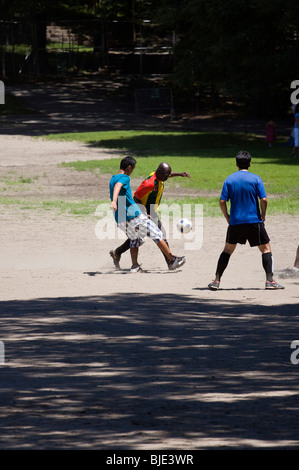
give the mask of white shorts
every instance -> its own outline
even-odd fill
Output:
[[[163,235],[161,230],[157,226],[148,216],[142,213],[136,217],[124,223],[117,224],[121,230],[125,232],[127,236],[130,240],[130,248],[138,247],[142,245],[145,241],[145,237],[149,237],[154,240],[155,243],[159,243],[163,239]]]
[[[295,147],[299,147],[299,128],[294,128],[294,145]]]

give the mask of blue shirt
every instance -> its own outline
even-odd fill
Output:
[[[230,225],[235,225],[249,223],[258,223],[262,222],[259,203],[259,198],[265,198],[266,194],[262,180],[258,175],[253,174],[248,171],[237,171],[229,176],[224,182],[220,199],[226,201],[230,201]]]
[[[117,224],[123,222],[127,221],[139,215],[141,211],[137,204],[135,202],[132,195],[130,184],[130,176],[120,173],[112,176],[109,186],[110,190],[110,196],[111,202],[113,199],[113,192],[115,184],[119,182],[122,184],[117,201],[117,210],[113,212]]]
[[[298,125],[296,119],[295,119],[295,123],[294,127],[297,128],[298,128]],[[298,118],[299,118],[299,113],[295,113],[295,118]]]

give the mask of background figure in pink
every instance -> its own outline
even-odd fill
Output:
[[[266,125],[266,142],[268,142],[268,146],[271,148],[276,138],[276,125],[272,119],[268,121]]]

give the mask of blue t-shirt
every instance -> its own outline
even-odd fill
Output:
[[[230,225],[235,225],[249,223],[258,223],[262,222],[259,203],[259,198],[265,198],[266,194],[262,179],[257,175],[253,174],[248,171],[237,171],[229,176],[224,182],[220,199],[226,201],[230,201]]]
[[[135,217],[141,213],[140,209],[133,199],[130,184],[130,176],[123,174],[112,175],[109,186],[110,190],[110,196],[111,202],[113,199],[113,192],[115,184],[119,182],[122,183],[117,202],[117,210],[113,213],[117,224],[127,221]]]
[[[296,119],[295,119],[295,123],[294,127],[297,128],[298,128],[298,125]],[[298,118],[299,118],[299,113],[295,113],[295,118]]]

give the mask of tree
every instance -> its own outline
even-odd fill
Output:
[[[159,15],[162,22],[175,30],[179,37],[175,52],[175,61],[176,65],[174,81],[177,85],[189,90],[195,87],[204,88],[208,86],[212,89],[241,98],[247,105],[248,110],[259,116],[264,116],[269,113],[278,113],[290,103],[287,95],[291,81],[297,77],[299,44],[298,40],[299,26],[299,4],[294,0],[225,0],[188,0],[184,2],[178,1],[162,0]]]
[[[13,21],[28,22],[31,26],[31,39],[28,38],[31,42],[32,51],[37,75],[42,76],[46,74],[47,70],[46,35],[46,29],[49,22],[61,19],[89,18],[93,15],[92,10],[95,6],[95,2],[89,0],[85,5],[79,0],[24,0],[1,0],[1,19],[7,21]]]

